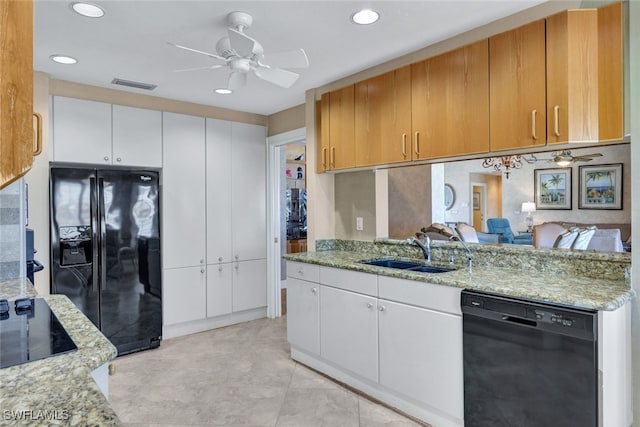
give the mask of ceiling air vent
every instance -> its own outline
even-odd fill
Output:
[[[156,85],[146,83],[138,82],[127,80],[116,78],[114,78],[110,83],[115,84],[134,88],[146,90],[153,90],[158,86]]]

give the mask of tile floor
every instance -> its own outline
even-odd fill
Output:
[[[286,333],[286,317],[273,320],[263,319],[183,337],[163,341],[159,349],[134,354],[115,359],[116,371],[110,378],[110,400],[115,411],[126,427],[204,425],[208,426],[281,427],[393,427],[422,426],[405,417],[354,393],[290,359]]]

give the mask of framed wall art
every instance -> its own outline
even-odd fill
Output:
[[[579,209],[622,209],[622,163],[617,164],[599,165],[579,166],[579,173],[580,183],[579,192]]]
[[[554,169],[534,169],[534,176],[535,200],[537,210],[545,209],[572,210],[571,180],[572,174],[572,168],[556,168]]]

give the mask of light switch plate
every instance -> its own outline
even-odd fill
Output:
[[[362,231],[363,229],[363,217],[356,217],[356,230],[358,231]]]

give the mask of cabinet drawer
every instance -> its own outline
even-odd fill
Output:
[[[290,277],[298,279],[317,283],[319,280],[319,266],[317,265],[298,262],[288,261],[287,264],[287,277]]]
[[[460,295],[462,289],[448,286],[432,284],[423,282],[380,276],[378,285],[379,289],[379,297],[390,300],[449,313],[461,315],[460,302]]]
[[[319,274],[320,278],[319,281],[321,284],[359,293],[372,296],[378,296],[378,276],[373,274],[359,272],[336,268],[326,267],[321,266]]]

